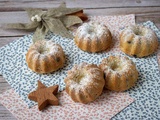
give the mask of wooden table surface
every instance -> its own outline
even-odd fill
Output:
[[[0,2],[0,47],[1,47],[24,35],[28,34],[28,32],[24,32],[15,30],[6,30],[1,27],[5,23],[13,23],[20,22],[24,23],[29,21],[27,14],[24,10],[24,8],[32,7],[35,8],[41,8],[46,9],[50,8],[57,7],[64,1],[66,2],[67,7],[80,7],[84,8],[84,12],[88,15],[118,15],[135,14],[136,18],[136,23],[139,23],[144,22],[149,20],[154,22],[159,29],[160,27],[160,0],[2,0]],[[0,104],[0,120],[15,120],[15,118],[5,107]],[[4,78],[0,75],[0,94],[7,90],[11,88]]]

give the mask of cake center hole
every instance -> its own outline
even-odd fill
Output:
[[[95,29],[92,25],[88,31],[89,35],[90,34],[96,33],[95,32],[94,28]]]
[[[138,35],[142,36],[142,32],[138,31],[136,31],[135,34]]]
[[[92,34],[94,32],[91,28],[88,32],[90,34]]]
[[[141,36],[145,35],[144,34],[143,30],[142,30],[138,28],[133,32],[137,35]]]
[[[75,81],[75,82],[79,83],[83,80],[84,76],[85,75],[77,75]]]
[[[49,49],[41,46],[38,51],[40,54],[47,54],[49,51]]]
[[[115,62],[111,65],[111,69],[114,71],[120,71],[122,67],[119,63],[120,62]]]

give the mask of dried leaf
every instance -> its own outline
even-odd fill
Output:
[[[58,17],[73,13],[74,13],[84,10],[81,8],[65,8],[67,7],[63,4],[58,7],[59,8],[48,9],[47,14],[48,16],[52,17],[53,16]]]
[[[42,16],[41,15],[45,12],[41,10],[43,9],[39,9],[35,8],[37,9],[33,8],[26,8],[28,9],[24,9],[26,10],[29,17],[30,18],[36,15]]]
[[[64,3],[63,3],[56,9],[60,9],[58,10],[63,12],[64,14],[65,12],[65,15],[78,12],[80,11],[84,11],[83,10],[82,8],[66,8],[66,4]]]
[[[67,28],[71,27],[71,26],[76,24],[84,22],[78,17],[76,16],[65,16],[60,18],[63,23]]]
[[[68,31],[63,24],[59,19],[52,18],[50,19],[46,22],[49,28],[49,30],[53,32],[54,33],[61,35],[61,36],[69,38],[73,38],[73,37]]]
[[[46,33],[50,30],[48,24],[47,25],[46,21],[43,21],[42,23],[46,30]]]
[[[37,27],[36,31],[35,31],[32,39],[35,44],[36,41],[43,40],[45,39],[45,36],[48,31],[45,27],[46,26],[41,25],[43,26],[39,27],[41,26]]]
[[[38,27],[40,23],[36,22],[31,22],[33,23],[17,23],[13,24],[15,23],[11,24],[7,24],[7,28],[18,29],[22,30],[26,30],[30,31],[34,30]]]

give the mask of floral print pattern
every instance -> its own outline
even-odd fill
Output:
[[[73,102],[69,96],[65,91],[61,92],[57,95],[59,102],[60,105],[56,106],[50,106],[46,107],[43,111],[39,111],[37,107],[38,106],[35,106],[29,109],[26,105],[24,101],[19,97],[17,93],[15,93],[13,89],[10,89],[0,96],[0,100],[3,105],[19,120],[46,120],[77,120],[81,119],[90,120],[96,119],[99,120],[103,118],[103,119],[108,120],[118,113],[127,106],[134,101],[127,93],[119,92],[121,93],[108,91],[107,90],[103,91],[102,95],[98,97],[95,101],[88,104],[77,103]]]

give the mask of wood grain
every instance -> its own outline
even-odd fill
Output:
[[[135,14],[136,18],[136,23],[139,23],[144,22],[150,20],[154,22],[159,29],[160,27],[160,0],[108,0],[44,0],[1,0],[0,3],[0,47],[1,47],[24,35],[25,35],[31,32],[27,32],[16,30],[7,30],[2,27],[5,23],[15,23],[20,22],[24,23],[29,22],[29,20],[27,14],[24,10],[26,8],[30,7],[46,9],[55,7],[59,6],[62,2],[66,3],[67,7],[80,7],[84,8],[84,12],[88,15],[120,15],[131,14]],[[4,107],[0,104],[0,120],[15,120],[15,117]],[[1,75],[0,76],[0,94],[7,90],[11,88]]]
[[[128,7],[126,8],[132,7],[136,7],[154,6],[160,6],[160,1],[158,0],[151,0],[153,1],[145,0],[120,0],[122,1],[116,0],[83,0],[56,0],[52,1],[50,0],[44,1],[40,1],[36,0],[32,1],[23,0],[23,1],[18,0],[14,1],[5,0],[1,2],[0,3],[0,10],[3,11],[7,11],[11,10],[14,11],[25,10],[23,9],[30,7],[39,8],[48,9],[46,8],[51,8],[59,6],[62,2],[65,2],[68,8],[69,7],[80,7],[89,9],[102,8],[117,8]]]

